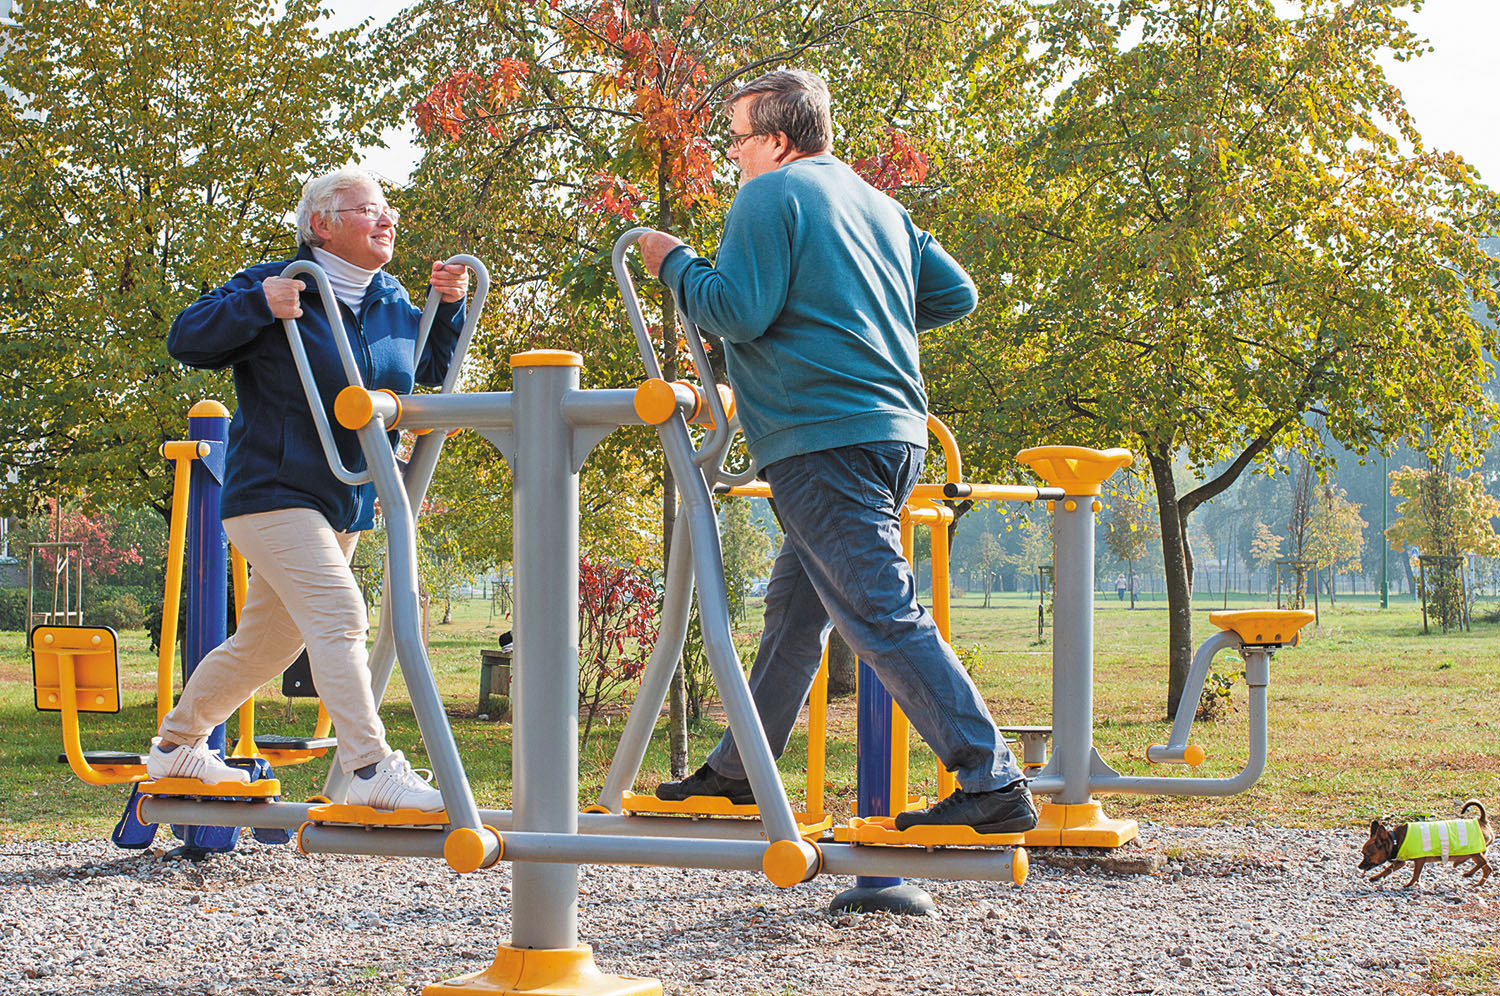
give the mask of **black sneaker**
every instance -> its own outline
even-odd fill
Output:
[[[755,803],[753,792],[747,779],[733,779],[722,776],[705,763],[693,774],[679,781],[670,781],[659,784],[655,790],[656,797],[670,801],[682,801],[694,796],[714,796],[727,798],[731,803],[739,805]]]
[[[925,825],[968,826],[980,833],[1008,834],[1027,832],[1037,826],[1038,814],[1025,782],[1018,782],[1006,788],[978,793],[969,793],[959,790],[927,809],[904,812],[896,816],[895,827],[898,831]]]

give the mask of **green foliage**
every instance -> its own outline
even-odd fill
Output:
[[[1346,4],[1315,0],[1286,15],[1272,0],[1162,0],[1149,4],[1058,0],[1036,8],[1041,34],[1038,62],[1054,68],[1061,90],[1040,121],[999,129],[982,101],[970,100],[955,117],[973,131],[966,167],[928,217],[978,279],[984,304],[975,319],[929,335],[923,350],[935,405],[966,442],[977,471],[1004,471],[1014,450],[1039,442],[1131,447],[1147,459],[1156,488],[1173,616],[1172,691],[1179,690],[1191,653],[1189,516],[1252,466],[1320,445],[1308,413],[1321,412],[1329,435],[1360,452],[1407,437],[1470,454],[1478,452],[1497,409],[1483,391],[1497,335],[1474,316],[1500,309],[1480,241],[1500,224],[1497,198],[1456,154],[1403,151],[1426,148],[1381,60],[1417,56],[1423,47],[1399,15],[1400,0]],[[1172,464],[1183,453],[1200,477],[1224,460],[1214,476],[1179,492]]]
[[[23,588],[0,588],[0,630],[11,632],[23,632],[30,628],[26,617],[27,603],[27,590]]]
[[[90,504],[166,508],[170,476],[156,446],[182,434],[189,403],[207,395],[233,404],[231,384],[223,373],[187,372],[165,354],[165,337],[178,310],[246,265],[291,253],[295,241],[284,219],[308,175],[347,162],[357,147],[379,142],[375,120],[384,70],[352,31],[324,33],[317,23],[327,15],[315,0],[164,0],[147,4],[118,0],[29,0],[14,11],[18,24],[0,50],[0,160],[7,165],[0,203],[0,367],[10,373],[6,403],[0,410],[0,458],[18,477],[0,485],[0,506],[11,512],[33,506],[41,495],[74,494]]]
[[[85,612],[85,619],[89,625],[107,626],[119,631],[146,628],[145,610],[140,600],[132,594],[124,593],[119,596],[101,600],[96,607]]]

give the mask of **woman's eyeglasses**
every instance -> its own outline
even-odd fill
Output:
[[[388,205],[367,204],[356,207],[337,209],[337,213],[356,213],[372,222],[378,222],[383,216],[388,216],[393,224],[399,224],[400,214],[398,209]]]

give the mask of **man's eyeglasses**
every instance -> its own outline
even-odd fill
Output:
[[[388,205],[367,204],[356,207],[337,209],[337,213],[356,213],[372,222],[377,222],[384,216],[388,216],[393,224],[399,224],[400,214],[398,209]]]
[[[773,133],[758,131],[751,132],[742,134],[728,133],[728,142],[724,149],[728,152],[736,151],[741,147],[744,142],[753,137],[769,135]]]

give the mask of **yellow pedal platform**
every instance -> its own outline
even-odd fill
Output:
[[[264,779],[247,784],[235,782],[208,783],[186,778],[164,778],[139,783],[138,788],[140,794],[162,796],[178,796],[200,798],[224,798],[265,800],[281,795],[281,785],[278,779]]]
[[[341,804],[327,804],[310,808],[307,815],[310,821],[317,823],[331,823],[361,826],[447,827],[449,821],[445,811],[433,812],[412,809],[378,810],[368,806]]]
[[[626,814],[687,816],[695,818],[706,817],[733,817],[751,819],[760,819],[760,809],[755,804],[735,804],[726,798],[717,796],[693,796],[681,801],[665,800],[656,797],[627,791],[622,795],[621,810]],[[832,817],[825,814],[810,814],[793,811],[801,836],[815,836],[832,826]]]
[[[834,828],[834,839],[840,842],[895,846],[939,847],[975,847],[1014,846],[1023,843],[1024,834],[994,834],[980,833],[967,826],[923,825],[901,831],[894,829],[894,817],[855,818],[846,825]]]
[[[1139,830],[1137,821],[1130,819],[1115,819],[1105,816],[1099,801],[1080,804],[1041,803],[1038,825],[1024,835],[1024,843],[1029,846],[1117,847],[1137,838]]]

